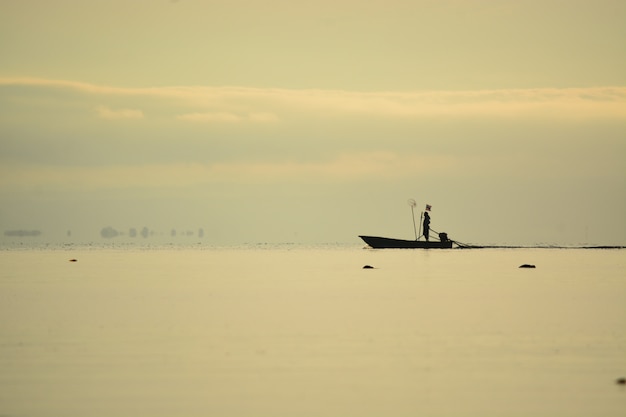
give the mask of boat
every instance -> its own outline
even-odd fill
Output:
[[[372,248],[377,249],[395,248],[398,249],[449,249],[453,247],[453,241],[448,239],[437,241],[413,240],[407,240],[383,237],[359,235],[359,237],[368,245]]]
[[[455,242],[449,239],[446,233],[438,233],[431,229],[429,229],[438,234],[438,240],[432,241],[428,240],[426,235],[426,240],[419,240],[418,234],[416,226],[414,208],[416,204],[415,200],[409,198],[408,203],[411,207],[412,216],[415,235],[415,240],[408,240],[392,238],[374,236],[358,235],[364,242],[372,248],[377,249],[395,248],[398,249],[448,249],[452,248]],[[420,218],[420,233],[421,231],[421,222],[423,216],[425,219],[425,228],[430,224],[428,213],[431,209],[431,206],[427,204],[425,210]]]

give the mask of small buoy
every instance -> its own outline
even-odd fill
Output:
[[[369,265],[365,265],[364,267],[363,265],[363,269],[374,269],[374,267]]]
[[[520,266],[518,267],[520,268],[536,268],[535,265],[528,264],[524,264]]]
[[[619,378],[616,380],[616,384],[621,385],[626,385],[626,378],[622,377],[623,378]]]
[[[77,262],[77,259],[70,259],[69,262]]]

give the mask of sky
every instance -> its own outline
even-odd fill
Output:
[[[128,230],[147,228],[160,239],[199,239],[210,244],[273,243],[362,243],[358,234],[414,239],[410,199],[415,199],[417,221],[426,204],[432,205],[431,228],[461,242],[479,244],[626,245],[626,3],[622,0],[376,0],[262,1],[240,0],[0,0],[0,230],[41,230],[39,238],[0,236],[3,241],[99,241],[101,229],[110,225],[128,238]]]

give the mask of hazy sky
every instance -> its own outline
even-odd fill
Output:
[[[251,242],[359,242],[358,234],[413,238],[409,197],[418,201],[417,217],[425,204],[433,205],[431,227],[465,243],[626,244],[626,3],[622,0],[367,0],[289,0],[74,0],[0,0],[0,229],[41,229],[45,240],[64,240],[67,229],[75,240],[98,240],[101,227],[111,226],[122,231],[145,226],[159,233],[204,228],[206,242],[220,244]]]

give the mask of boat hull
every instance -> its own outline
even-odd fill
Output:
[[[451,240],[443,241],[429,241],[407,240],[389,238],[372,236],[358,236],[372,248],[379,249],[393,248],[400,249],[448,249],[452,248],[453,243]]]

